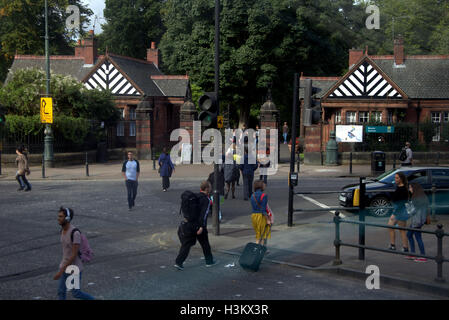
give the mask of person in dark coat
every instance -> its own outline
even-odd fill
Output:
[[[248,149],[249,148],[245,147],[245,151],[243,164],[239,164],[239,168],[242,172],[243,179],[244,201],[248,201],[250,196],[252,195],[252,191],[254,176],[254,172],[257,170],[258,166],[256,159],[252,156],[248,156]]]
[[[230,147],[227,151],[225,156],[224,169],[224,178],[226,185],[226,189],[224,199],[227,199],[230,189],[232,190],[232,199],[235,199],[235,185],[240,175],[238,165],[237,167],[236,162],[234,159],[234,151],[233,147]]]
[[[170,181],[169,179],[174,171],[175,171],[175,167],[171,160],[170,156],[167,152],[166,148],[164,146],[163,151],[158,160],[160,177],[161,175],[162,179],[162,188],[165,193],[170,186]]]

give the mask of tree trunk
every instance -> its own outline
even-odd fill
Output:
[[[239,123],[238,127],[241,128],[242,128],[243,124],[249,125],[248,124],[248,123],[250,112],[250,105],[245,103],[241,106],[239,114]]]

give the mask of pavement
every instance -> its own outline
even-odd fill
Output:
[[[272,237],[268,242],[268,252],[263,263],[282,264],[337,276],[349,276],[365,281],[370,274],[366,273],[367,266],[376,265],[380,271],[380,284],[425,292],[440,297],[449,297],[449,264],[444,262],[442,272],[445,282],[435,281],[437,274],[437,264],[433,259],[421,264],[407,259],[403,255],[366,250],[364,260],[358,260],[358,248],[341,246],[341,264],[335,265],[335,249],[333,242],[335,235],[335,226],[330,213],[326,220],[313,224],[298,223],[289,228],[286,224],[275,224],[272,229]],[[41,167],[31,167],[30,181],[71,180],[121,180],[121,162],[109,162],[104,164],[97,163],[89,165],[89,176],[86,176],[86,167],[82,165],[57,168],[47,168],[45,179],[41,175]],[[253,230],[247,221],[237,220],[224,221],[220,226],[220,235],[214,235],[214,228],[210,226],[210,241],[213,249],[230,255],[240,255],[246,243],[254,241]],[[350,175],[348,166],[321,166],[301,165],[299,177],[319,177],[321,182],[326,177],[346,177],[371,176],[370,165],[354,165]],[[172,178],[173,182],[179,180],[199,181],[213,171],[213,165],[178,165]],[[388,242],[388,230],[383,228],[366,227],[366,246],[386,249]],[[358,244],[358,225],[342,223],[340,232],[342,242],[350,244]],[[140,180],[160,180],[157,170],[153,170],[153,161],[141,161],[141,173]],[[432,224],[422,229],[433,232],[440,223],[448,236],[449,226],[449,216],[438,215]],[[436,256],[437,240],[435,235],[423,234],[427,255]],[[269,179],[287,180],[289,169],[289,163],[281,163],[277,173]],[[1,181],[14,181],[16,168],[2,168]],[[443,256],[449,257],[449,243],[447,235],[443,240]],[[366,217],[367,222],[386,224],[387,218]],[[276,216],[285,218],[287,212],[276,212],[276,208],[272,208]],[[401,248],[399,235],[397,235],[396,247]],[[356,215],[345,219],[353,221],[358,219]],[[316,233],[323,234],[317,240]],[[392,166],[387,166],[387,171]]]

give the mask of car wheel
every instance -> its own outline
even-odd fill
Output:
[[[377,197],[372,200],[371,201],[369,206],[372,207],[386,207],[391,206],[391,203],[388,198],[384,197]],[[379,217],[384,217],[389,215],[390,211],[389,209],[384,209],[378,208],[380,209],[370,209],[369,212],[372,216]]]

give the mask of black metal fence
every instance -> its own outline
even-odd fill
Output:
[[[443,262],[449,262],[449,259],[445,259],[443,252],[443,237],[449,234],[444,232],[443,226],[440,223],[435,231],[429,231],[418,229],[365,222],[366,213],[372,210],[389,210],[386,212],[390,212],[395,208],[391,206],[373,207],[366,207],[367,201],[365,197],[366,193],[373,192],[391,192],[391,190],[384,190],[366,191],[366,181],[365,177],[360,177],[359,194],[359,201],[358,206],[350,207],[351,210],[358,211],[359,221],[340,218],[340,211],[344,211],[350,209],[346,207],[324,207],[317,209],[292,209],[289,213],[288,221],[292,221],[292,213],[318,211],[335,211],[334,221],[335,225],[335,238],[334,242],[335,250],[335,254],[334,265],[342,264],[340,253],[340,246],[359,248],[358,260],[365,260],[365,250],[371,250],[394,254],[409,255],[411,254],[402,252],[369,246],[365,246],[365,227],[367,226],[419,232],[427,234],[432,234],[436,236],[437,244],[437,256],[424,255],[413,253],[413,256],[425,258],[433,260],[437,263],[437,275],[434,281],[441,282],[445,281],[442,274]],[[355,224],[359,226],[358,239],[358,244],[342,242],[340,238],[340,223]],[[431,204],[430,204],[432,220],[435,221],[435,210],[443,208],[447,210],[447,206],[437,205],[435,194],[440,191],[433,185],[431,189],[425,189],[425,191],[431,191]],[[324,191],[302,192],[294,192],[295,195],[332,194],[339,194],[343,191]],[[448,189],[444,189],[446,192]]]

